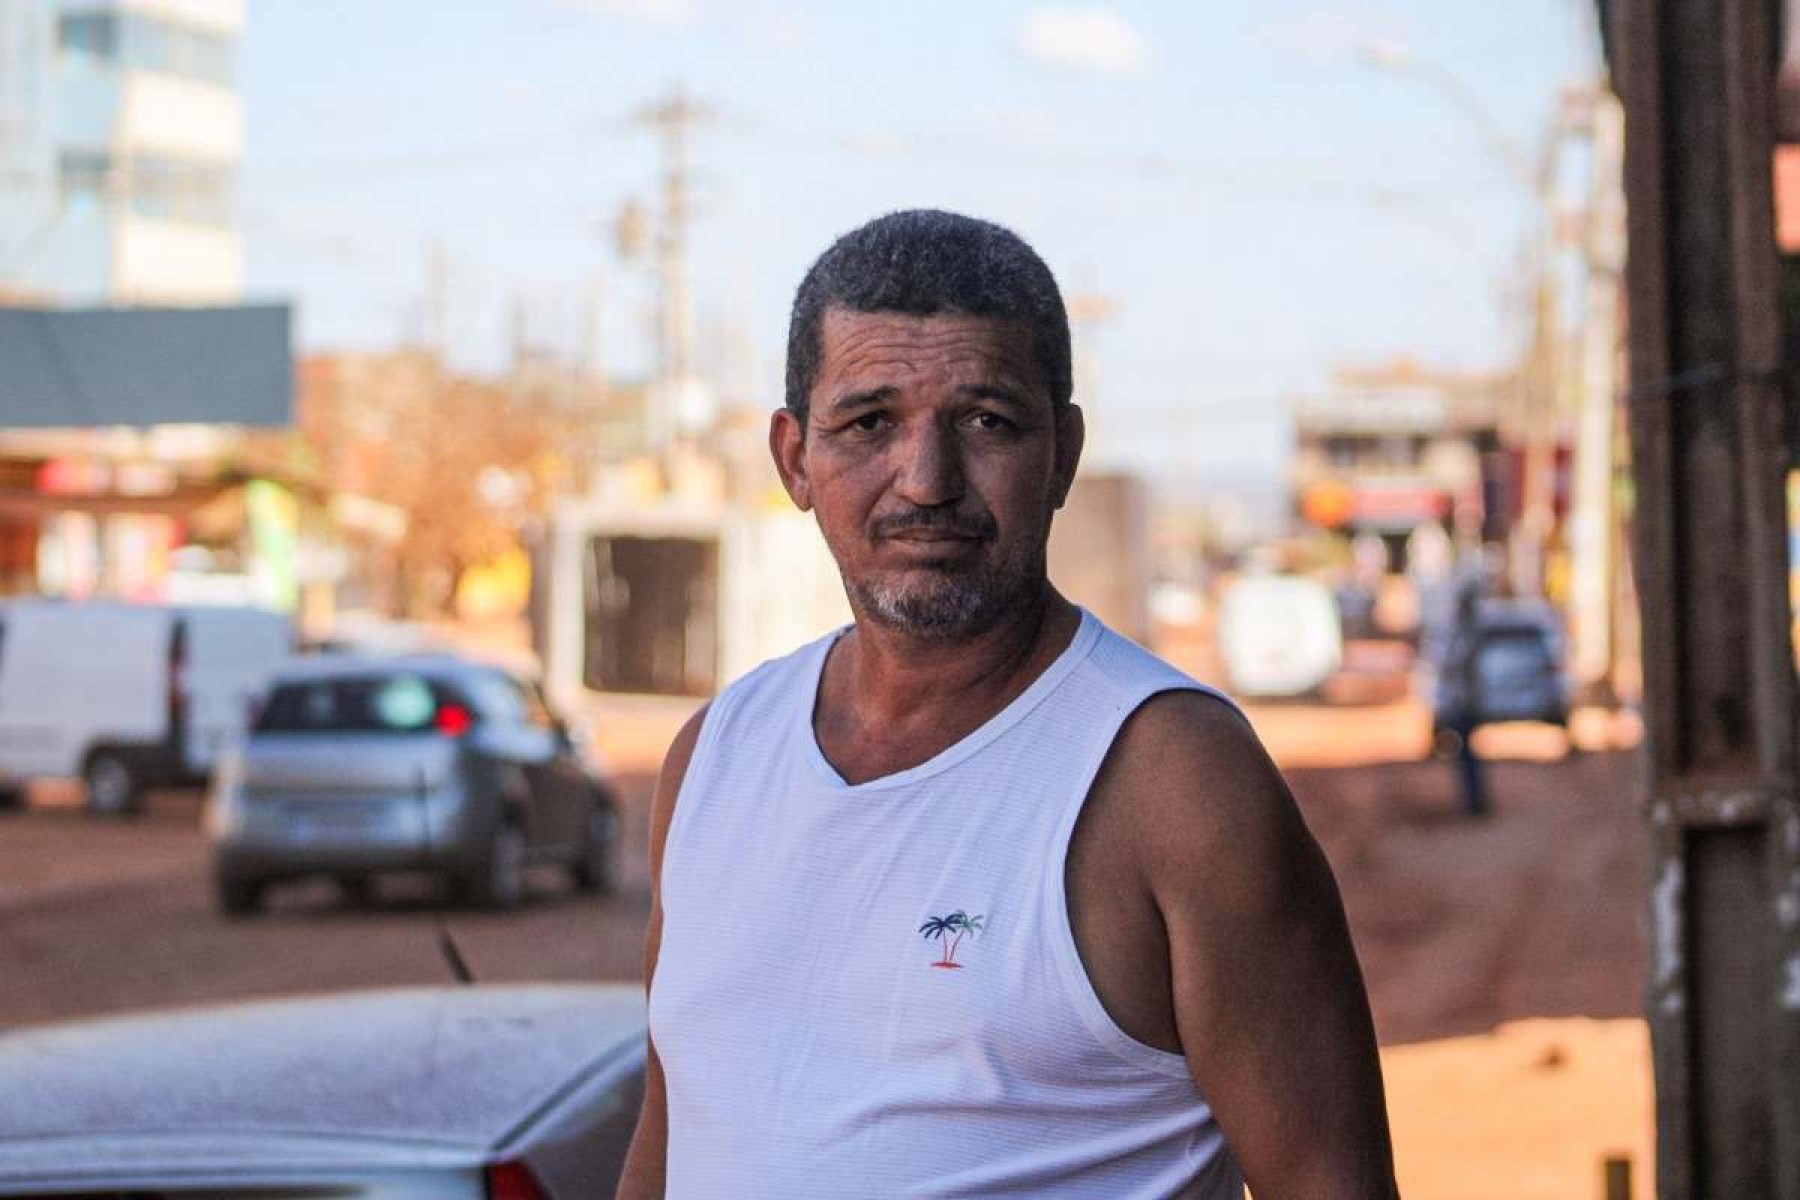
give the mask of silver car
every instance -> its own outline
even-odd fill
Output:
[[[566,869],[579,889],[604,890],[612,884],[620,821],[613,787],[581,750],[532,684],[498,668],[453,656],[364,657],[329,654],[279,673],[238,755],[223,762],[209,807],[217,902],[229,914],[255,912],[272,883],[308,876],[331,876],[354,894],[381,872],[426,870],[444,877],[459,900],[487,907],[509,907],[523,899],[527,866],[550,862]]]
[[[328,1196],[360,1200],[486,1200],[586,1200],[613,1195],[641,1102],[645,1056],[643,991],[635,985],[544,985],[380,990],[179,1010],[40,1027],[0,1034],[0,1195],[287,1200]]]

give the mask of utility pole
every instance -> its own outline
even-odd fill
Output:
[[[1789,623],[1784,477],[1788,467],[1780,295],[1772,196],[1774,73],[1781,22],[1777,0],[1601,0],[1601,12],[1616,19],[1610,35],[1614,83],[1626,106],[1625,163],[1629,216],[1630,425],[1637,490],[1635,565],[1641,594],[1652,868],[1649,1010],[1656,1084],[1658,1196],[1665,1200],[1800,1200],[1800,809],[1795,790],[1795,673]]]
[[[1111,296],[1085,289],[1071,296],[1068,305],[1068,317],[1074,333],[1074,349],[1077,362],[1077,377],[1074,383],[1077,400],[1085,406],[1096,403],[1100,391],[1101,370],[1097,346],[1098,331],[1119,312],[1119,303]]]
[[[1371,39],[1358,47],[1362,60],[1373,69],[1412,79],[1434,91],[1468,120],[1491,157],[1517,186],[1530,208],[1523,268],[1530,285],[1525,344],[1511,434],[1523,446],[1521,513],[1510,538],[1508,575],[1515,590],[1526,595],[1544,594],[1545,560],[1555,527],[1557,401],[1561,374],[1557,360],[1560,328],[1554,249],[1555,163],[1564,128],[1559,124],[1535,151],[1515,141],[1465,82],[1455,73],[1392,42]]]
[[[1102,373],[1098,350],[1098,335],[1101,327],[1117,315],[1119,304],[1112,296],[1085,289],[1070,295],[1067,307],[1072,332],[1075,375],[1073,382],[1076,401],[1084,407],[1091,438],[1107,426],[1097,410],[1101,388]],[[1093,452],[1085,456],[1096,463],[1107,459],[1105,444],[1097,440],[1089,444]]]
[[[600,271],[596,269],[581,297],[577,346],[577,372],[585,383],[596,384],[602,380],[604,365],[602,356],[603,328],[604,279]]]
[[[422,339],[429,352],[441,362],[447,354],[448,342],[448,282],[449,268],[445,249],[442,240],[434,237],[427,242],[425,270],[425,293],[422,317]]]
[[[525,291],[515,289],[510,298],[510,373],[512,381],[515,385],[521,380],[530,362],[530,303]]]
[[[655,236],[659,299],[659,384],[650,423],[652,444],[665,448],[678,433],[705,422],[694,364],[694,318],[687,271],[688,230],[692,216],[691,173],[688,159],[692,133],[715,120],[713,107],[691,100],[679,86],[665,99],[639,112],[635,123],[657,134],[662,162],[661,192],[662,208]]]
[[[1615,439],[1621,304],[1625,255],[1625,217],[1622,184],[1625,117],[1617,98],[1601,85],[1571,100],[1583,108],[1582,126],[1588,141],[1589,192],[1583,230],[1583,314],[1580,329],[1578,380],[1579,391],[1568,536],[1570,568],[1570,671],[1582,696],[1609,702],[1613,699],[1614,601],[1620,575],[1615,534],[1620,516],[1615,507],[1616,472]]]

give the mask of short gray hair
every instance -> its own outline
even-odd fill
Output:
[[[1061,294],[1047,265],[1020,236],[997,224],[940,210],[922,209],[889,213],[842,236],[813,263],[797,289],[790,320],[786,370],[786,407],[806,423],[810,393],[821,367],[823,318],[828,309],[839,308],[861,313],[898,313],[917,316],[945,314],[1001,319],[1021,323],[1030,333],[1033,359],[1049,389],[1054,408],[1059,411],[1070,403],[1073,388],[1069,325]]]

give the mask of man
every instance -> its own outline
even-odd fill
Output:
[[[1391,1197],[1391,1155],[1371,1021],[1334,882],[1281,780],[1236,709],[1071,606],[1045,577],[1050,518],[1067,496],[1082,446],[1064,307],[1047,267],[1015,234],[962,216],[919,210],[885,216],[839,239],[800,283],[790,328],[786,407],[771,419],[770,445],[788,495],[816,518],[843,577],[855,624],[734,683],[677,735],[655,793],[651,859],[657,887],[647,936],[651,1053],[644,1108],[620,1195],[628,1197],[1228,1197],[1248,1181],[1259,1200]]]
[[[1470,818],[1486,817],[1491,810],[1485,767],[1474,746],[1474,734],[1481,724],[1482,696],[1479,666],[1482,636],[1480,611],[1481,581],[1478,577],[1459,581],[1455,595],[1440,684],[1445,696],[1440,705],[1447,713],[1447,727],[1455,735],[1461,813]]]

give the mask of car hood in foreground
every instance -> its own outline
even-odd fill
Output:
[[[340,1167],[358,1170],[469,1165],[518,1135],[584,1079],[641,1045],[645,1012],[640,988],[548,985],[384,990],[180,1010],[25,1029],[0,1036],[0,1185],[35,1180],[250,1171],[266,1177]]]

